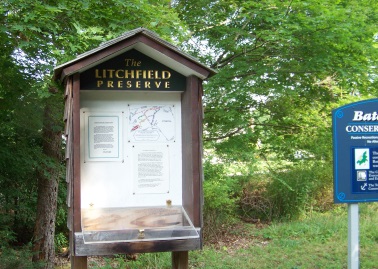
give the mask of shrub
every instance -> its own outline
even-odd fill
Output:
[[[12,230],[11,231],[9,226],[1,225],[0,223],[0,249],[4,248],[8,248],[11,243],[15,241],[15,235],[13,231]]]
[[[204,210],[204,233],[205,241],[209,242],[218,241],[219,236],[223,235],[234,222],[236,215],[236,206],[235,199],[231,198],[230,197],[227,186],[223,186],[221,182],[208,182],[204,181],[204,197],[205,201]]]
[[[54,243],[55,241],[55,251],[57,252],[61,252],[61,251],[69,246],[69,243],[66,235],[65,234],[60,232],[60,233],[55,234]]]
[[[43,268],[43,263],[33,263],[31,260],[32,257],[31,246],[29,245],[17,250],[10,248],[4,248],[0,250],[0,269],[32,269]]]
[[[312,163],[304,162],[294,166],[275,173],[266,174],[262,174],[246,185],[239,201],[240,208],[242,209],[243,214],[250,218],[259,218],[267,220],[278,219],[295,219],[308,212],[315,210],[323,211],[329,209],[332,205],[332,167],[326,164],[316,162]]]
[[[236,216],[236,202],[233,178],[225,176],[224,167],[220,164],[215,164],[205,163],[205,180],[203,184],[204,194],[204,236],[207,241],[212,241],[217,239],[219,235],[223,234],[229,225],[233,223]]]
[[[245,184],[239,199],[238,203],[240,214],[243,220],[248,221],[257,221],[261,220],[272,221],[273,207],[268,197],[266,197],[266,183],[262,181],[260,174],[252,180],[246,184]]]

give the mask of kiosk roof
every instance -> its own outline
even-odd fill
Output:
[[[126,32],[120,36],[111,40],[101,43],[99,47],[96,48],[79,55],[75,59],[58,66],[54,70],[54,80],[59,80],[63,81],[65,77],[85,70],[109,59],[115,57],[123,52],[134,48],[154,59],[170,67],[186,76],[195,75],[203,79],[210,77],[216,74],[215,70],[206,66],[190,55],[181,51],[174,45],[162,39],[154,32],[142,27]]]

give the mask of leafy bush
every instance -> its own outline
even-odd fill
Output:
[[[317,162],[304,162],[294,166],[274,173],[258,175],[255,179],[246,185],[239,201],[240,206],[244,215],[250,218],[259,218],[267,220],[278,219],[295,219],[307,212],[314,210],[322,211],[329,209],[332,205],[332,167],[326,164]]]
[[[69,245],[69,243],[67,237],[64,233],[58,233],[56,234],[54,239],[55,243],[55,248],[56,252],[61,252],[62,250],[63,249],[68,247]]]
[[[271,202],[267,196],[266,198],[266,182],[262,181],[263,175],[258,175],[252,180],[245,185],[239,199],[238,204],[241,217],[246,221],[253,221],[266,220],[271,221],[273,212],[273,206]]]
[[[2,225],[0,227],[0,249],[9,247],[10,243],[15,241],[15,235],[13,231],[11,231],[9,227],[5,226],[1,227]]]
[[[236,212],[235,183],[233,178],[226,176],[223,164],[211,164],[207,161],[205,164],[205,180],[203,184],[204,194],[204,234],[206,239],[211,241],[217,238],[217,236],[227,229],[227,227],[233,223],[236,216]]]
[[[31,261],[32,257],[31,247],[30,245],[20,249],[16,250],[11,248],[4,248],[0,250],[0,269],[32,269],[43,268],[43,263],[34,263]]]

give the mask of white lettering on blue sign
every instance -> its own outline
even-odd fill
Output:
[[[378,114],[377,112],[369,113],[365,113],[362,111],[354,111],[354,116],[353,121],[377,121],[378,119]]]
[[[346,130],[348,133],[353,132],[353,133],[366,132],[378,132],[378,125],[348,125],[347,127],[346,125]]]

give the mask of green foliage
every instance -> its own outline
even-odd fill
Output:
[[[55,250],[57,253],[61,251],[63,248],[67,248],[69,246],[69,242],[67,236],[63,233],[56,233],[55,235],[54,242],[55,246]]]
[[[225,170],[226,166],[223,164],[213,164],[208,161],[204,163],[204,178],[205,176],[204,184],[208,186],[214,186],[214,190],[209,190],[213,188],[210,187],[208,191],[208,196],[209,200],[207,204],[210,208],[214,209],[218,208],[222,208],[227,210],[227,204],[232,204],[232,200],[231,197],[235,195],[235,190],[233,186],[235,183],[231,177],[226,175],[227,171]],[[228,197],[228,199],[225,198]]]
[[[232,197],[233,190],[227,185],[225,180],[221,180],[217,181],[204,181],[205,205],[205,211],[208,215],[211,212],[215,213],[218,217],[225,216],[234,214],[235,205],[234,204],[234,200]],[[219,214],[216,213],[221,213]]]
[[[211,231],[215,230],[224,224],[232,222],[232,218],[235,217],[236,208],[235,199],[236,192],[235,183],[232,178],[227,176],[224,165],[220,164],[212,164],[209,162],[205,162],[204,167],[205,175],[205,179],[203,183],[204,197],[204,213],[205,229],[211,229],[207,231],[210,236]]]
[[[114,268],[123,269],[134,269],[138,268],[153,269],[167,269],[172,267],[171,260],[171,252],[164,252],[162,253],[152,253],[138,254],[135,260],[129,260],[127,255],[116,255],[112,258],[104,258],[104,264],[94,261],[91,268],[96,269],[116,269]]]
[[[44,264],[42,263],[32,263],[31,258],[32,257],[31,246],[26,246],[21,249],[15,250],[11,248],[0,248],[0,269],[33,269],[44,268]]]
[[[92,268],[97,269],[106,269],[121,268],[130,268],[128,267],[127,266],[127,261],[126,261],[124,256],[120,255],[117,255],[113,258],[106,258],[104,259],[105,263],[105,265],[98,265],[97,262],[93,262],[92,264]]]
[[[135,261],[130,262],[129,265],[131,269],[143,268],[150,269],[168,269],[172,267],[172,261],[171,257],[172,253],[170,252],[165,252],[161,253],[148,253],[142,254],[137,257]]]
[[[216,154],[220,156],[226,155],[230,159],[234,159],[256,150],[257,140],[262,143],[264,153],[279,154],[279,158],[292,159],[293,153],[299,150],[319,158],[330,158],[329,150],[324,152],[329,146],[330,125],[322,123],[330,117],[329,110],[341,98],[350,94],[359,95],[360,99],[376,95],[376,68],[378,57],[378,51],[375,47],[377,30],[374,22],[377,18],[378,4],[368,1],[289,1],[267,0],[257,2],[232,0],[220,1],[175,1],[176,5],[182,19],[187,21],[193,37],[185,43],[187,49],[196,53],[199,58],[217,70],[218,74],[206,82],[204,99],[205,111],[205,135],[206,147],[216,149]],[[310,137],[320,138],[316,144],[326,148],[318,148],[303,142]]]
[[[205,199],[205,229],[222,229],[234,220],[238,201],[243,201],[243,214],[250,217],[273,219],[295,218],[315,209],[322,210],[329,208],[331,185],[331,109],[349,102],[377,96],[377,62],[378,58],[377,35],[378,3],[368,0],[283,1],[279,0],[247,1],[235,0],[153,1],[149,0],[135,1],[112,0],[54,1],[4,0],[0,5],[0,135],[0,228],[0,246],[4,248],[15,241],[28,242],[35,217],[36,193],[36,171],[43,165],[49,167],[54,164],[42,154],[42,110],[50,94],[52,68],[126,31],[142,26],[155,31],[165,39],[170,40],[219,72],[204,84],[205,123],[204,138],[207,158],[213,162],[206,162],[204,187]],[[59,195],[57,246],[65,243],[65,204],[64,190],[61,185]],[[282,242],[281,247],[302,246],[291,238]],[[2,252],[2,258],[14,261],[12,252]],[[211,268],[235,268],[233,263]],[[370,231],[367,236],[376,242],[377,235]],[[64,111],[59,109],[53,114],[60,119]],[[120,258],[119,263],[125,266],[132,265]],[[62,100],[55,99],[57,109]],[[143,256],[147,259],[155,260],[154,256]],[[330,237],[325,233],[324,242]]]
[[[240,199],[239,202],[244,217],[255,219],[261,219],[271,221],[277,219],[296,219],[314,211],[322,211],[331,209],[333,203],[331,186],[332,186],[332,165],[320,162],[302,162],[292,166],[283,167],[278,171],[260,175],[246,184],[243,194]]]
[[[216,268],[223,269],[231,269],[235,268],[242,269],[269,269],[273,268],[288,269],[299,268],[303,269],[314,268],[321,269],[325,268],[330,269],[347,268],[347,229],[347,207],[342,205],[325,212],[313,212],[313,214],[299,220],[274,222],[269,225],[244,225],[244,229],[240,229],[237,238],[224,247],[218,248],[205,246],[202,251],[194,251],[190,253],[189,268],[195,268],[212,269]],[[375,227],[378,220],[377,210],[378,203],[360,204],[360,268],[377,268],[378,258],[374,250],[378,242],[366,235],[377,232]]]
[[[236,162],[250,168],[247,173],[241,172],[246,177],[251,177],[251,182],[245,187],[246,193],[238,193],[242,201],[255,207],[259,212],[256,216],[265,218],[282,217],[294,218],[307,210],[311,211],[321,193],[330,194],[332,184],[330,179],[332,156],[331,110],[344,103],[373,97],[377,95],[377,68],[378,63],[377,34],[378,30],[374,22],[378,19],[378,4],[369,0],[333,1],[286,1],[274,0],[252,1],[229,0],[221,1],[206,0],[202,1],[174,1],[181,19],[187,22],[192,37],[182,45],[219,73],[207,81],[204,88],[205,123],[204,146],[212,154],[214,159],[231,167]],[[255,175],[265,177],[253,188]],[[242,208],[247,215],[251,214],[248,209]],[[254,166],[259,167],[259,171],[252,171]],[[317,166],[325,168],[323,173]],[[324,204],[318,208],[328,208]],[[213,182],[214,188],[220,188]],[[224,185],[221,178],[220,185]]]
[[[363,249],[368,250],[378,244],[378,231],[376,228],[376,221],[377,215],[376,213],[378,209],[378,205],[377,203],[373,203],[371,204],[360,204],[359,207],[359,216],[363,216],[363,220],[364,220],[361,232],[360,233],[360,239]]]
[[[45,167],[61,172],[62,164],[57,164],[42,154],[42,142],[48,137],[42,137],[43,119],[43,111],[47,104],[57,109],[49,113],[50,119],[59,119],[60,125],[51,126],[52,132],[63,126],[63,101],[61,87],[55,97],[49,90],[56,86],[51,83],[52,70],[57,65],[72,59],[77,55],[98,46],[102,42],[135,28],[143,26],[155,31],[168,40],[180,41],[185,33],[185,28],[179,19],[175,10],[170,7],[170,2],[165,0],[153,1],[128,1],[114,0],[105,2],[92,0],[76,1],[54,1],[4,0],[0,5],[0,65],[0,142],[2,146],[0,150],[0,213],[5,216],[1,220],[1,228],[15,236],[6,239],[8,243],[14,239],[20,242],[30,242],[35,221],[37,194],[37,171],[46,171],[44,176],[51,176]],[[57,240],[63,243],[63,236],[66,228],[64,180],[61,180],[58,202],[57,222],[58,232]],[[5,237],[8,233],[3,232],[0,236]]]
[[[0,249],[7,248],[15,241],[15,234],[11,229],[8,224],[7,221],[4,221],[4,218],[8,217],[6,216],[1,216],[0,214]]]
[[[2,145],[0,149],[0,211],[2,215],[0,222],[5,231],[10,230],[14,232],[15,240],[24,243],[29,242],[31,238],[35,218],[36,188],[36,181],[30,179],[35,177],[35,171],[43,157],[39,146],[41,141],[40,132],[42,125],[41,101],[36,98],[36,92],[32,86],[32,81],[20,70],[18,65],[12,61],[11,55],[11,49],[7,47],[1,47],[2,55],[0,58],[0,72],[5,76],[0,78],[0,122],[0,144]]]

